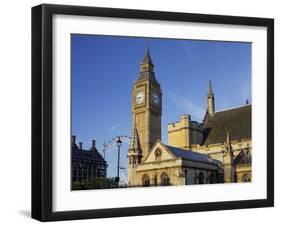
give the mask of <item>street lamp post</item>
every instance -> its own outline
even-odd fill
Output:
[[[118,188],[119,186],[119,177],[120,179],[119,175],[120,163],[120,149],[122,142],[120,138],[120,137],[119,135],[117,142],[116,140],[118,151],[118,158],[117,169],[117,173],[116,184]]]

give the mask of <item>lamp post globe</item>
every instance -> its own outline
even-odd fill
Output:
[[[120,148],[122,143],[122,140],[121,140],[119,135],[117,142],[116,140],[117,146],[119,148]]]

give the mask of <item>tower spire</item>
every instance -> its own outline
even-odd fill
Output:
[[[152,62],[152,60],[150,54],[148,43],[147,44],[144,57],[142,62],[141,63],[140,68],[140,72],[138,77],[137,80],[141,80],[148,79],[153,81],[157,83],[158,83],[155,77],[154,70],[154,66]]]
[[[147,41],[145,55],[143,61],[143,63],[148,63],[153,65],[150,54],[149,48],[149,44]]]
[[[138,150],[139,152],[140,148],[140,144],[138,134],[138,132],[135,124],[135,127],[133,131],[133,135],[130,143],[130,149]]]
[[[209,80],[208,87],[208,96],[214,96],[214,94],[212,88],[211,80]]]
[[[140,142],[138,135],[138,132],[135,124],[135,129],[133,129],[133,135],[131,140],[130,145],[128,152],[128,156],[127,156],[129,160],[128,167],[128,185],[131,186],[135,186],[137,185],[136,170],[136,166],[140,163],[141,163],[142,156],[142,152]]]
[[[214,93],[212,87],[211,80],[209,80],[208,85],[207,103],[207,113],[211,116],[213,116],[215,113],[215,106]]]

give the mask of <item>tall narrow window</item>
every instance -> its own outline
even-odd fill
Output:
[[[150,180],[149,176],[145,174],[143,177],[142,183],[144,187],[149,187],[150,185]]]
[[[166,186],[170,185],[170,179],[166,173],[162,173],[161,176],[161,186]]]

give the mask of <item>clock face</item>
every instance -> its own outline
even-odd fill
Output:
[[[155,92],[153,92],[152,95],[152,100],[155,105],[159,105],[160,101],[159,95]]]
[[[142,92],[138,92],[136,96],[136,103],[138,104],[142,104],[144,101],[144,93]]]

